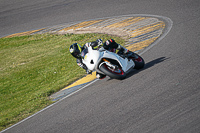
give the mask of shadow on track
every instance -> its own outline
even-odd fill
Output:
[[[158,58],[149,62],[145,64],[144,68],[139,70],[135,70],[135,69],[131,71],[131,72],[127,74],[126,78],[128,78],[138,73],[139,73],[139,72],[154,66],[155,65],[160,63],[170,58],[171,57],[167,58],[165,57],[161,57],[159,58]]]

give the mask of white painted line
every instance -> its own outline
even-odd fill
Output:
[[[139,55],[141,55],[148,51],[150,49],[154,46],[166,36],[170,31],[172,27],[173,23],[173,21],[169,18],[160,16],[160,18],[164,19],[165,21],[166,26],[164,26],[168,29],[164,29],[163,34],[155,41],[148,47],[143,50]]]

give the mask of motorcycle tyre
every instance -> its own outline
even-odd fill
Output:
[[[106,66],[106,64],[102,64],[104,65],[101,65],[99,69],[106,75],[110,77],[111,78],[116,79],[120,79],[121,80],[126,78],[126,74],[121,68],[120,70],[124,73],[122,74],[117,74],[110,71],[112,70],[109,70]]]
[[[138,59],[131,59],[134,61],[135,65],[136,66],[133,68],[138,70],[143,68],[145,64],[144,59],[142,57],[135,53],[136,55],[137,57],[138,55],[139,60],[138,62]]]

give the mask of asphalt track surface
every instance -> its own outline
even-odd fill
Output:
[[[67,0],[69,1],[59,0],[55,1],[51,0],[17,0],[1,0],[0,11],[0,37],[11,34],[70,22],[114,16],[133,14],[147,14],[163,16],[170,18],[173,22],[173,26],[170,32],[157,44],[142,55],[146,62],[145,69],[138,71],[132,71],[125,80],[116,80],[107,78],[96,82],[90,85],[78,92],[64,99],[56,104],[13,127],[4,131],[7,133],[46,133],[64,132],[75,133],[98,133],[106,132],[135,133],[144,133],[148,132],[157,133],[198,133],[200,129],[200,50],[199,40],[200,40],[200,0],[184,0],[180,1],[176,0],[120,0]]]

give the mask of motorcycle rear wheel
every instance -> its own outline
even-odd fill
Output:
[[[135,56],[138,58],[129,58],[132,59],[134,61],[135,65],[134,69],[137,69],[138,70],[143,68],[145,64],[144,59],[142,57],[135,53]]]
[[[126,78],[126,74],[121,68],[117,68],[119,69],[113,71],[111,68],[104,63],[104,64],[101,65],[99,69],[106,75],[112,78],[117,79],[125,79]]]

